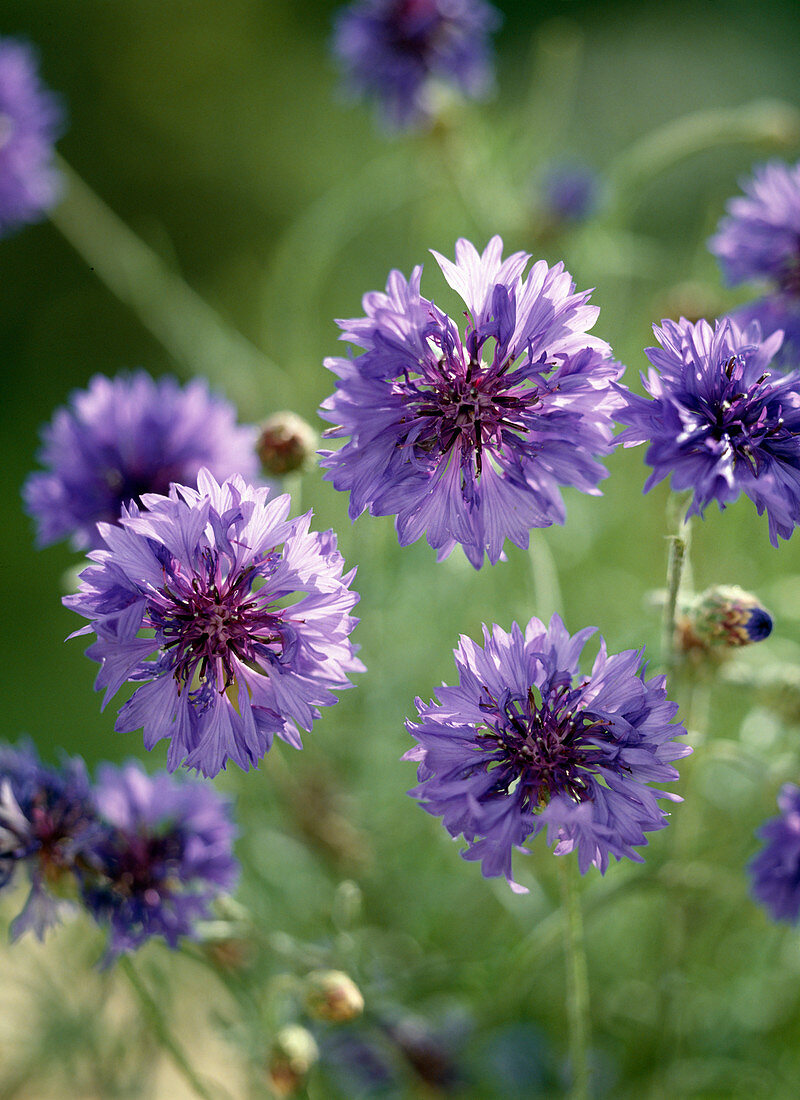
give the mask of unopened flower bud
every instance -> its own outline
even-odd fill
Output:
[[[310,459],[317,445],[317,437],[311,426],[298,415],[290,411],[283,411],[273,415],[264,422],[256,447],[258,456],[266,472],[276,476],[281,476],[295,471],[303,467]]]
[[[753,596],[737,586],[718,585],[710,588],[698,596],[680,620],[679,633],[681,648],[685,651],[698,648],[737,647],[760,641],[768,637],[772,630],[772,618]]]
[[[306,976],[306,1006],[310,1014],[316,1018],[335,1023],[347,1022],[360,1015],[364,1007],[364,999],[360,990],[353,980],[345,972],[334,970],[316,970]]]
[[[317,1045],[313,1037],[307,1029],[299,1025],[286,1025],[276,1034],[273,1044],[268,1067],[268,1079],[274,1094],[279,1097],[290,1097],[302,1087],[309,1072],[318,1059],[319,1053]]]

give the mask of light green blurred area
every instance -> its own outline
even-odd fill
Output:
[[[461,234],[481,245],[499,231],[507,246],[561,259],[602,310],[595,332],[611,342],[635,386],[654,321],[695,305],[720,311],[744,298],[724,288],[704,244],[743,173],[769,155],[797,159],[798,139],[730,141],[659,166],[637,159],[637,179],[619,168],[649,134],[686,114],[728,110],[767,100],[798,107],[798,26],[792,4],[508,4],[498,43],[499,89],[493,103],[454,113],[449,134],[386,138],[367,109],[343,101],[327,48],[333,3],[0,0],[0,32],[30,37],[40,48],[44,80],[63,94],[71,121],[59,148],[66,161],[154,251],[289,376],[282,398],[310,420],[334,385],[321,360],[341,351],[333,318],[358,315],[362,293],[383,287],[388,271],[425,263],[422,293],[459,312],[427,249],[450,255]],[[461,1096],[561,1095],[557,1068],[566,1055],[563,960],[553,857],[541,842],[516,865],[530,895],[520,898],[458,858],[458,846],[405,796],[415,770],[398,759],[410,744],[403,721],[452,674],[457,635],[561,610],[571,631],[596,624],[612,651],[643,646],[657,656],[660,615],[649,594],[665,585],[665,485],[643,498],[643,451],[612,455],[602,498],[566,491],[567,525],[533,533],[533,558],[511,546],[506,563],[475,573],[458,553],[439,567],[425,542],[400,549],[390,519],[347,520],[347,501],[313,470],[301,480],[302,508],[314,508],[317,527],[335,527],[347,562],[358,566],[361,655],[370,671],[317,723],[301,754],[279,745],[257,773],[223,775],[218,786],[237,797],[244,901],[262,928],[322,944],[350,966],[381,1011],[407,1010],[437,1021],[454,1006],[472,1019]],[[654,835],[642,866],[619,865],[583,884],[599,1093],[616,1097],[792,1097],[800,1080],[800,955],[796,932],[773,927],[749,899],[743,866],[756,847],[752,829],[771,814],[780,782],[800,779],[797,722],[776,715],[743,683],[727,682],[709,695],[709,743],[687,766],[674,826]],[[18,492],[35,459],[38,426],[94,373],[133,368],[186,373],[46,222],[0,243],[0,343],[3,366],[3,597],[4,737],[31,734],[47,760],[62,750],[96,761],[138,755],[161,768],[165,753],[144,754],[138,734],[114,734],[115,706],[102,713],[82,640],[62,641],[79,623],[58,602],[75,559],[64,546],[36,552]],[[800,641],[800,562],[796,537],[776,551],[748,500],[695,525],[692,552],[695,584],[737,583],[757,593],[776,614],[776,634],[753,661],[796,660]],[[66,1093],[57,1058],[40,1057],[40,1077],[20,1079],[20,1042],[3,1023],[0,1098],[111,1094],[114,1058],[102,1088],[84,1075],[100,1056],[75,1024],[116,985],[86,968],[42,1021],[71,1039],[78,1090]],[[533,211],[534,178],[547,158],[579,154],[602,172],[618,171],[620,204],[594,225],[542,242]],[[21,986],[40,1004],[38,973],[57,973],[70,934],[9,951],[0,1011],[17,1012]],[[231,395],[246,395],[242,417],[259,419],[276,409],[275,380],[244,375],[236,362],[219,362],[211,382]],[[182,1004],[194,1000],[192,966],[153,945],[142,964]],[[346,938],[331,922],[337,884],[354,878],[364,893],[363,920]],[[522,1033],[519,1078],[496,1052]],[[308,1095],[339,1096],[334,1079],[318,1076]],[[130,1008],[110,1014],[108,1047]],[[549,1068],[525,1078],[528,1055]]]

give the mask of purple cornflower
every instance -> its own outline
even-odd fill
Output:
[[[435,118],[434,89],[437,82],[453,86],[467,97],[482,98],[492,89],[493,79],[490,34],[499,26],[501,18],[496,9],[484,0],[361,0],[340,12],[335,21],[333,50],[342,68],[347,85],[356,96],[377,99],[384,120],[389,127],[401,129],[428,125]]]
[[[790,369],[800,366],[800,162],[792,166],[776,160],[755,168],[752,177],[743,182],[744,195],[733,199],[727,204],[727,215],[721,219],[716,235],[709,240],[709,248],[717,257],[730,286],[756,279],[766,280],[771,286],[767,295],[737,308],[732,315],[742,327],[754,320],[758,321],[764,334],[768,336],[780,329],[784,334],[784,343],[775,355],[778,365]]]
[[[779,536],[788,539],[800,518],[800,371],[784,374],[771,370],[769,365],[781,343],[781,332],[763,340],[757,322],[742,330],[731,318],[724,318],[711,327],[704,319],[696,323],[666,320],[653,330],[662,346],[645,349],[653,367],[643,381],[648,397],[625,393],[625,406],[616,419],[629,426],[616,439],[627,446],[649,442],[645,460],[654,468],[645,485],[645,492],[671,473],[673,490],[693,489],[694,495],[687,515],[702,514],[709,501],[716,500],[722,510],[743,492],[753,501],[759,514],[768,513],[770,541],[777,546]]]
[[[301,749],[297,724],[309,731],[321,708],[336,701],[331,689],[349,688],[348,674],[364,670],[348,637],[357,621],[349,613],[359,596],[348,589],[356,570],[342,576],[343,563],[333,531],[320,534],[309,532],[311,513],[289,521],[290,498],[285,494],[270,500],[268,487],[250,487],[237,474],[220,485],[205,468],[198,474],[198,489],[173,484],[168,495],[144,494],[142,511],[134,503],[125,508],[119,525],[98,525],[106,547],[89,553],[92,564],[82,572],[80,591],[63,602],[92,622],[75,634],[96,633],[97,639],[86,653],[102,664],[94,687],[106,690],[104,706],[127,680],[141,684],[121,709],[114,729],[125,732],[143,728],[145,747],[151,749],[161,738],[169,738],[168,765],[170,772],[182,762],[208,776],[216,775],[229,758],[246,771],[269,750],[274,735]]]
[[[717,234],[709,240],[709,247],[719,260],[729,285],[760,278],[768,279],[778,291],[800,298],[800,161],[792,167],[778,160],[756,167],[752,177],[741,184],[746,195],[731,199],[727,205],[727,214],[720,222]]]
[[[87,865],[86,858],[97,828],[85,765],[80,758],[65,759],[60,769],[43,766],[31,741],[15,747],[0,745],[0,888],[10,881],[18,864],[23,863],[27,868],[32,888],[23,909],[11,924],[12,941],[30,928],[41,941],[49,927],[58,922],[69,899],[75,895],[76,878]]]
[[[783,342],[774,354],[774,363],[785,371],[800,368],[800,296],[794,297],[783,294],[774,294],[749,302],[729,312],[729,316],[743,329],[754,321],[758,322],[763,336],[770,336],[777,332],[783,333]]]
[[[0,237],[27,223],[38,220],[57,199],[60,189],[60,178],[52,164],[53,146],[62,128],[63,112],[59,99],[39,81],[36,53],[28,43],[9,38],[0,38]]]
[[[238,865],[231,851],[236,830],[231,820],[230,805],[210,784],[197,781],[179,782],[165,773],[148,776],[138,762],[130,762],[120,769],[108,764],[99,767],[94,796],[102,829],[93,849],[95,874],[84,882],[81,899],[98,923],[109,928],[107,963],[120,953],[136,949],[151,936],[162,936],[173,949],[181,937],[192,936],[195,922],[210,917],[209,905],[220,893],[232,891],[238,876]]]
[[[769,820],[757,831],[757,835],[767,842],[765,847],[750,863],[748,869],[752,878],[752,892],[755,898],[767,908],[774,920],[796,923],[800,920],[800,788],[788,782],[782,788],[778,797],[780,816]]]
[[[543,213],[547,218],[557,223],[574,223],[584,221],[594,213],[600,200],[600,180],[596,172],[589,166],[578,161],[556,161],[546,167],[541,186]]]
[[[589,677],[580,675],[577,661],[593,627],[570,636],[556,614],[548,627],[533,617],[523,632],[515,622],[510,633],[484,627],[484,648],[462,635],[455,657],[460,683],[440,688],[437,702],[416,701],[420,721],[406,726],[418,743],[403,759],[418,761],[419,786],[409,792],[431,815],[440,816],[447,831],[468,841],[464,859],[481,861],[484,877],[504,875],[514,891],[523,891],[511,878],[511,850],[547,827],[547,838],[558,856],[576,849],[582,874],[593,864],[604,874],[611,856],[642,861],[634,847],[648,843],[644,833],[665,827],[667,815],[658,805],[659,798],[680,801],[680,797],[649,787],[651,781],[674,781],[679,773],[669,764],[692,751],[673,739],[686,733],[674,719],[678,706],[667,699],[663,675],[646,680],[642,651],[631,650],[608,657],[603,640]]]
[[[205,380],[195,380],[183,387],[170,377],[155,381],[142,370],[111,379],[96,374],[86,390],[73,392],[68,406],[59,409],[43,431],[43,445],[39,458],[48,471],[31,474],[22,490],[27,510],[36,519],[38,545],[43,546],[70,535],[78,549],[102,546],[95,524],[118,522],[123,505],[139,500],[143,493],[166,493],[172,482],[195,485],[199,469],[206,465],[220,480],[236,472],[249,479],[257,477],[256,427],[237,425],[234,407],[223,398],[210,394]]]
[[[531,528],[564,522],[565,512],[559,486],[572,485],[592,495],[606,470],[594,459],[611,451],[613,414],[623,401],[611,384],[623,373],[606,343],[586,334],[600,310],[588,304],[589,292],[577,292],[562,263],[551,268],[540,260],[522,277],[530,255],[518,251],[502,262],[502,240],[494,236],[481,256],[466,239],[456,242],[456,263],[433,253],[449,284],[462,296],[469,310],[464,340],[452,319],[420,295],[421,266],[407,280],[396,270],[390,274],[385,293],[373,292],[363,297],[366,318],[340,321],[344,339],[365,349],[357,358],[330,358],[324,362],[339,378],[336,392],[323,403],[320,415],[336,424],[325,435],[351,438],[338,452],[320,452],[327,476],[338,490],[350,490],[350,519],[367,509],[374,515],[394,514],[401,546],[425,534],[441,560],[460,542],[470,562],[479,569],[486,553],[493,564],[501,557],[505,537],[525,548]]]

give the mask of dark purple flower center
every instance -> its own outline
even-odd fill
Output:
[[[109,522],[117,523],[123,506],[133,502],[140,507],[142,494],[151,493],[168,495],[170,483],[184,481],[184,472],[177,467],[164,467],[150,470],[142,469],[121,469],[115,466],[106,468],[103,475],[106,484],[115,501],[106,513],[105,519]]]
[[[506,372],[511,363],[507,362],[500,369],[490,368],[472,358],[465,369],[460,363],[449,361],[447,356],[441,356],[434,371],[428,371],[425,379],[406,379],[395,383],[406,400],[410,415],[404,422],[410,425],[402,438],[402,443],[413,443],[420,451],[445,455],[459,442],[461,450],[474,455],[476,476],[481,476],[484,449],[503,446],[505,432],[526,433],[524,415],[539,399],[535,387],[511,387]]]
[[[28,815],[31,823],[31,842],[40,871],[47,880],[54,882],[74,866],[74,842],[89,822],[87,807],[83,800],[43,789],[35,797]]]
[[[697,408],[698,416],[696,427],[688,432],[685,440],[705,447],[712,439],[719,445],[711,449],[719,452],[719,457],[732,456],[734,461],[743,460],[757,477],[765,463],[764,447],[788,438],[790,434],[785,427],[779,409],[770,409],[771,389],[771,376],[768,372],[761,375],[756,382],[746,387],[741,386],[745,363],[742,356],[732,356],[723,367],[725,379],[722,391],[716,399],[709,401],[700,397]]]
[[[211,682],[221,693],[235,682],[234,658],[256,667],[274,659],[282,650],[284,628],[280,611],[268,611],[269,595],[251,591],[255,580],[264,579],[274,570],[274,555],[267,555],[259,562],[238,571],[231,569],[225,577],[221,573],[219,552],[206,551],[204,574],[192,576],[190,581],[174,572],[164,592],[167,598],[161,605],[151,603],[143,625],[154,628],[164,650],[171,655],[171,668],[180,690],[186,685],[199,686],[196,681]]]
[[[563,683],[540,701],[534,688],[529,689],[527,699],[511,696],[501,702],[491,699],[478,705],[492,718],[479,735],[483,747],[495,746],[489,768],[498,772],[497,792],[507,793],[517,781],[522,785],[523,795],[533,810],[548,803],[553,795],[564,794],[576,801],[583,801],[590,796],[586,776],[605,755],[587,738],[611,737],[604,724],[575,709],[578,691]]]
[[[117,894],[142,901],[149,906],[154,906],[171,893],[170,882],[177,879],[184,853],[185,844],[181,833],[173,829],[161,835],[127,834],[121,835],[105,854],[105,870]]]
[[[397,0],[387,18],[386,31],[389,46],[394,52],[424,63],[435,44],[435,38],[444,23],[443,17],[436,9],[436,4],[430,0]]]

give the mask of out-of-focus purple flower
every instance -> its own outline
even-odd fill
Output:
[[[435,116],[433,88],[437,82],[452,86],[466,96],[480,99],[492,89],[493,77],[490,35],[501,23],[499,12],[484,0],[362,0],[342,10],[337,17],[334,30],[333,51],[341,66],[347,86],[353,94],[377,100],[384,120],[391,128],[407,128],[428,125]]]
[[[543,213],[546,218],[557,223],[573,223],[585,220],[595,212],[600,199],[601,184],[598,175],[590,166],[579,161],[559,161],[549,165],[544,174],[541,185]]]
[[[257,428],[237,425],[234,407],[223,398],[210,394],[205,380],[195,380],[183,387],[170,377],[155,381],[142,370],[111,379],[96,374],[86,390],[73,392],[68,406],[59,409],[43,431],[43,445],[39,458],[48,471],[31,474],[23,489],[26,508],[36,521],[38,545],[46,545],[70,535],[77,549],[102,546],[95,524],[118,522],[123,505],[139,500],[144,493],[167,493],[171,482],[194,485],[200,468],[206,465],[219,480],[237,472],[247,479],[256,478],[259,466],[255,450]]]
[[[173,771],[181,762],[212,777],[231,759],[245,770],[257,764],[276,736],[301,749],[298,725],[309,731],[321,707],[336,702],[332,690],[349,687],[348,674],[364,670],[348,637],[357,622],[349,613],[359,596],[348,589],[356,570],[342,576],[343,562],[332,530],[321,534],[309,532],[311,513],[289,521],[289,495],[269,499],[268,487],[251,487],[237,474],[220,485],[205,468],[198,474],[198,489],[173,484],[168,495],[144,494],[141,505],[124,508],[120,525],[100,524],[105,548],[89,553],[92,564],[81,573],[81,590],[63,602],[92,622],[75,634],[95,633],[98,637],[86,653],[102,664],[95,686],[106,691],[105,704],[127,680],[142,684],[120,710],[115,728],[121,732],[142,728],[147,749],[163,738],[169,738],[168,767]]]
[[[671,473],[673,490],[693,490],[694,497],[686,515],[701,514],[713,499],[723,508],[737,499],[742,491],[753,501],[759,514],[768,513],[770,541],[777,546],[779,536],[787,539],[800,519],[800,371],[785,375],[769,368],[782,340],[781,332],[762,340],[757,322],[742,330],[731,318],[724,318],[711,327],[704,319],[696,323],[666,320],[653,330],[662,346],[645,349],[653,367],[643,381],[648,397],[625,393],[625,406],[616,419],[629,426],[616,438],[626,446],[649,442],[645,460],[654,468],[645,485],[645,492]]]
[[[709,240],[709,249],[719,260],[726,278],[731,285],[758,278],[768,279],[778,291],[800,298],[800,161],[792,167],[778,160],[756,167],[752,177],[741,183],[745,194],[729,201],[726,215],[720,222],[716,235]]]
[[[502,239],[494,236],[481,256],[468,240],[457,241],[455,263],[433,252],[450,286],[462,296],[469,310],[464,340],[453,320],[420,294],[421,266],[407,280],[396,270],[390,274],[385,293],[373,292],[362,299],[367,317],[339,322],[343,339],[366,349],[355,358],[330,358],[324,362],[339,378],[336,392],[322,404],[321,416],[337,425],[325,435],[350,439],[338,452],[324,452],[321,464],[337,489],[351,491],[349,513],[353,520],[366,508],[374,515],[395,514],[400,544],[407,545],[424,534],[442,559],[460,542],[470,562],[479,569],[486,553],[493,564],[501,557],[505,538],[527,547],[530,528],[564,522],[565,513],[559,487],[569,484],[594,495],[605,470],[595,459],[611,450],[613,416],[623,401],[612,384],[624,369],[611,358],[608,343],[587,334],[600,310],[588,304],[589,292],[578,292],[561,263],[552,268],[538,260],[523,277],[530,255],[520,251],[502,261]]]
[[[782,788],[778,798],[780,816],[769,820],[756,832],[766,843],[765,847],[749,864],[753,896],[766,907],[774,920],[796,923],[800,920],[800,788],[788,782]]]
[[[38,220],[57,199],[60,188],[60,178],[52,163],[54,143],[62,128],[63,112],[59,98],[40,83],[36,53],[28,43],[9,38],[0,38],[0,237],[22,225]]]
[[[419,785],[410,792],[428,813],[441,817],[448,832],[467,841],[464,859],[481,861],[484,877],[504,875],[514,891],[524,890],[512,881],[511,852],[547,826],[547,838],[558,856],[577,849],[581,873],[594,864],[604,874],[611,856],[642,861],[634,847],[648,843],[645,833],[665,827],[667,815],[658,805],[659,798],[680,801],[679,797],[650,787],[650,781],[674,781],[679,775],[670,762],[687,755],[692,749],[673,740],[686,732],[674,719],[678,706],[667,699],[663,675],[646,680],[642,652],[633,650],[609,656],[603,641],[589,677],[580,676],[578,660],[592,627],[570,636],[556,614],[548,627],[533,617],[523,632],[515,622],[510,633],[484,627],[484,648],[462,635],[455,657],[460,683],[439,688],[438,702],[417,700],[420,721],[406,726],[418,743],[403,758],[419,762]]]
[[[0,888],[10,881],[18,864],[23,863],[27,868],[32,888],[23,909],[11,924],[11,938],[15,939],[30,928],[41,941],[48,929],[61,918],[68,899],[76,895],[76,878],[87,865],[85,858],[98,828],[85,766],[80,758],[65,759],[60,770],[43,766],[31,741],[15,746],[0,745]]]
[[[235,832],[229,805],[210,784],[197,781],[180,782],[163,772],[149,777],[137,761],[120,768],[107,764],[99,767],[94,796],[102,830],[93,847],[95,873],[83,883],[82,899],[96,921],[110,930],[106,962],[123,952],[134,950],[152,936],[162,936],[173,949],[182,937],[193,936],[195,922],[210,917],[210,904],[220,893],[232,891],[238,876],[238,865],[231,850]]]
[[[720,221],[717,233],[709,240],[709,248],[718,258],[727,281],[731,285],[758,279],[768,281],[770,291],[763,297],[736,308],[731,315],[742,328],[756,319],[765,337],[782,330],[785,341],[774,357],[777,364],[786,369],[800,368],[800,162],[792,166],[777,160],[756,167],[751,178],[742,182],[744,194],[729,201],[726,215]]]
[[[783,342],[774,354],[774,364],[785,370],[794,370],[800,368],[800,296],[795,297],[785,294],[772,294],[745,304],[729,312],[729,316],[743,329],[755,321],[759,324],[762,333],[765,337],[779,331],[783,333]]]

